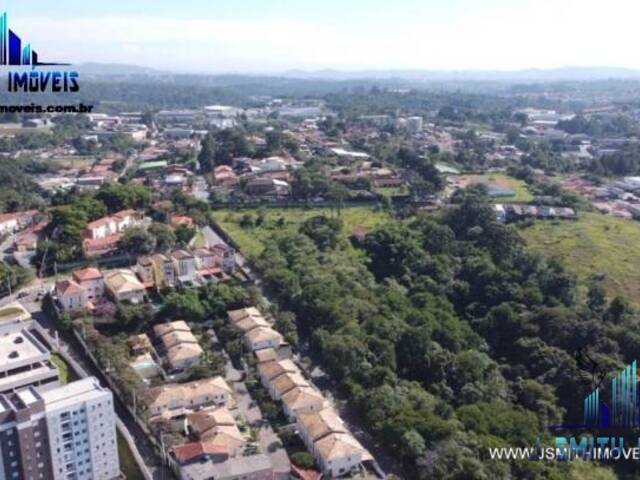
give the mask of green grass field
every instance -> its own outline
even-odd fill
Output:
[[[530,192],[525,182],[521,180],[499,173],[487,173],[489,174],[473,175],[468,175],[472,183],[475,182],[488,182],[497,184],[501,187],[510,189],[515,192],[515,196],[511,197],[498,198],[505,202],[528,202],[533,200],[533,196]]]
[[[314,216],[321,215],[336,217],[337,213],[327,208],[308,209],[300,208],[267,208],[262,210],[254,209],[231,210],[227,209],[217,210],[213,213],[218,223],[239,245],[245,255],[258,255],[263,249],[264,242],[276,231],[283,230],[295,231],[306,220]],[[367,228],[372,228],[382,223],[389,218],[387,213],[367,207],[342,208],[340,216],[343,222],[343,232],[347,237],[354,228],[360,226]],[[254,219],[258,217],[259,212],[264,212],[265,219],[261,226],[243,228],[240,224],[242,217],[247,214],[251,215]],[[278,221],[281,217],[285,219],[284,227],[279,225]]]
[[[579,279],[584,279],[593,273],[602,273],[606,274],[605,287],[609,295],[622,295],[636,304],[640,304],[640,244],[640,223],[600,214],[588,213],[581,215],[577,221],[538,221],[534,226],[522,229],[521,232],[531,249],[547,256],[558,258],[568,269],[577,275]]]

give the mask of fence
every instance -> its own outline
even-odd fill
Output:
[[[60,348],[58,338],[52,338],[46,330],[37,322],[33,322],[34,329],[47,341],[52,351],[60,355],[79,377],[84,378],[89,376],[88,372],[63,348]],[[145,462],[139,452],[135,441],[125,425],[120,418],[116,414],[116,427],[127,443],[129,449],[133,456],[140,471],[146,480],[152,480],[153,478],[147,467]],[[95,359],[87,350],[84,342],[81,342],[85,351],[97,366]],[[74,331],[77,339],[79,337],[78,333]],[[108,376],[104,376],[109,380]]]

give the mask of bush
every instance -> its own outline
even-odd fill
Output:
[[[315,463],[313,456],[307,452],[296,452],[290,456],[291,461],[297,466],[304,469],[311,469],[314,467]]]

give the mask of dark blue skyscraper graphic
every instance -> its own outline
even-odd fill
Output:
[[[584,399],[584,423],[581,427],[606,429],[611,428],[629,430],[640,428],[640,386],[637,376],[637,362],[633,361],[614,376],[611,381],[610,406],[602,400],[600,387],[595,389]]]
[[[38,61],[38,55],[31,47],[30,43],[23,42],[21,38],[13,31],[8,26],[7,14],[5,11],[0,17],[0,65],[28,65],[33,66],[60,65],[67,65],[58,63],[42,63]]]

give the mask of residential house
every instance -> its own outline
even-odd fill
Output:
[[[11,234],[23,229],[35,223],[37,217],[39,212],[36,210],[25,211],[0,214],[0,234]]]
[[[220,259],[213,250],[205,248],[198,248],[194,253],[198,270],[198,275],[203,281],[207,281],[215,279],[223,279],[223,274],[222,270],[220,267]]]
[[[185,415],[205,406],[218,405],[228,405],[232,398],[232,390],[221,376],[217,377],[180,384],[176,383],[168,384],[148,389],[144,399],[152,417],[161,416],[168,418]]]
[[[5,234],[11,234],[18,230],[18,225],[17,218],[11,213],[0,214],[0,234],[4,235]]]
[[[101,239],[118,233],[122,233],[126,228],[140,224],[142,220],[142,215],[131,209],[120,211],[110,216],[101,218],[89,223],[86,228],[86,237],[90,239]]]
[[[269,389],[272,381],[279,376],[288,373],[299,373],[300,371],[298,367],[289,358],[281,361],[269,361],[258,364],[257,369],[261,382],[265,388]],[[269,351],[269,349],[261,350],[262,351]]]
[[[265,454],[257,454],[246,456],[240,456],[221,462],[216,462],[215,458],[199,456],[200,460],[191,462],[180,466],[179,471],[180,480],[236,480],[240,479],[255,480],[272,480],[279,477],[274,477],[274,471],[270,457]]]
[[[156,282],[156,286],[171,287],[175,284],[175,273],[173,261],[164,254],[156,254],[151,257],[154,266]]]
[[[255,307],[242,308],[242,309],[227,311],[227,315],[230,322],[233,325],[240,321],[250,317],[257,318],[264,318],[261,312]]]
[[[239,183],[239,179],[231,166],[225,165],[220,165],[214,168],[213,177],[214,183],[216,186],[220,186],[230,188],[235,186]]]
[[[39,236],[36,232],[28,231],[21,234],[15,239],[14,243],[14,247],[16,251],[20,252],[35,251],[39,240]]]
[[[209,442],[205,442],[197,441],[175,446],[170,451],[172,456],[179,465],[187,465],[191,463],[203,463],[209,461],[216,463],[225,462],[229,457],[228,453],[225,448]]]
[[[193,283],[195,281],[197,274],[197,269],[195,257],[189,252],[185,250],[177,250],[170,255],[172,259],[178,282],[185,284]]]
[[[270,178],[256,178],[247,182],[245,188],[245,192],[250,195],[258,196],[279,197],[285,197],[289,195],[291,191],[291,187],[286,181]]]
[[[87,301],[84,289],[79,284],[72,280],[64,280],[56,283],[55,289],[57,300],[64,310],[69,310],[69,311],[82,309],[86,307],[86,303]]]
[[[310,385],[306,379],[302,375],[298,370],[297,372],[287,373],[280,375],[271,381],[268,389],[271,396],[274,400],[279,400],[288,392],[297,387],[309,387]]]
[[[155,278],[155,269],[152,260],[149,256],[140,256],[137,260],[135,269],[138,276],[142,282],[145,288],[152,288],[156,285]]]
[[[348,433],[348,430],[341,419],[332,407],[327,407],[317,411],[300,413],[297,417],[296,422],[298,432],[301,439],[311,453],[316,457],[315,446],[315,442],[323,438],[331,433]]]
[[[361,463],[373,459],[370,454],[350,433],[333,408],[327,407],[319,411],[299,413],[296,422],[299,434],[304,443],[312,454],[325,475],[332,478],[341,476],[349,472]]]
[[[170,220],[170,224],[173,228],[177,228],[179,226],[194,227],[195,223],[191,217],[183,215],[171,215]]]
[[[99,238],[85,238],[82,242],[82,249],[85,256],[90,257],[102,256],[117,251],[119,242],[122,237],[122,233],[116,233],[114,234]]]
[[[132,303],[142,303],[145,295],[145,287],[138,279],[133,271],[125,269],[118,269],[107,272],[104,276],[106,290],[115,301],[128,301]]]
[[[208,269],[212,269],[218,267],[217,255],[213,251],[206,248],[199,248],[194,251],[197,266],[199,270]]]
[[[239,330],[244,333],[244,343],[249,350],[254,351],[269,348],[277,349],[286,344],[281,334],[274,330],[255,307],[250,307],[243,309],[228,311],[227,315],[232,325]]]
[[[202,410],[194,413],[188,414],[186,418],[186,424],[189,433],[195,436],[198,440],[207,442],[225,449],[229,456],[233,457],[242,453],[242,449],[246,443],[245,437],[239,430],[235,420],[227,408],[223,406],[213,409]]]
[[[21,233],[15,238],[14,247],[18,252],[34,251],[36,250],[38,242],[43,232],[47,226],[47,222],[42,221]]]
[[[175,371],[179,371],[199,365],[204,352],[186,322],[181,320],[168,323],[159,324],[154,327],[154,334],[162,342],[165,357],[170,370]]]
[[[235,249],[223,243],[212,245],[211,250],[217,258],[217,263],[222,269],[226,273],[231,273],[235,270],[236,264],[236,254]]]
[[[91,267],[73,271],[72,276],[73,280],[84,290],[86,299],[95,302],[95,301],[103,298],[105,286],[104,277],[101,271],[96,268]]]
[[[303,386],[299,387],[295,387],[289,391],[283,394],[281,398],[284,412],[287,417],[290,421],[295,421],[298,415],[302,413],[307,413],[322,410],[325,404],[325,400],[322,394],[314,388],[310,386]]]
[[[336,478],[344,475],[356,468],[364,461],[373,459],[370,454],[350,433],[331,433],[315,442],[316,459],[323,473],[332,478]]]
[[[278,348],[285,342],[281,334],[270,327],[259,327],[253,329],[245,334],[244,339],[245,346],[251,351],[254,351],[267,348]]]

